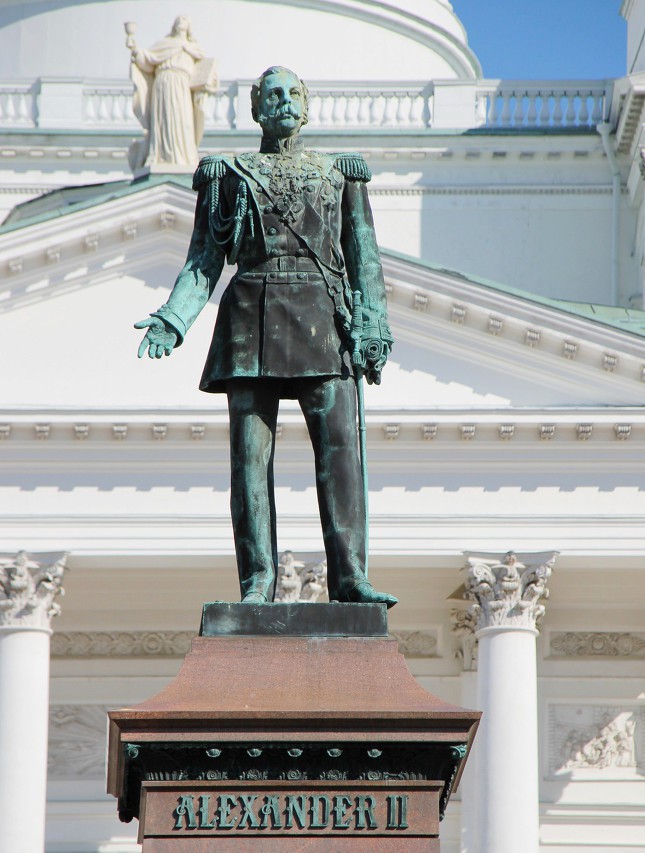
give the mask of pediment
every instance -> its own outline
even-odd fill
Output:
[[[228,267],[213,300],[196,323],[183,347],[160,364],[136,360],[137,333],[130,326],[164,302],[185,256],[192,227],[195,194],[174,183],[162,184],[62,216],[34,222],[0,235],[0,265],[6,272],[0,289],[3,341],[13,371],[3,377],[3,398],[9,406],[76,406],[93,407],[224,406],[223,398],[208,399],[196,389],[216,314],[216,303],[234,268]],[[535,407],[633,406],[643,403],[644,337],[621,326],[615,317],[605,324],[565,306],[512,291],[386,251],[382,252],[395,345],[381,388],[367,388],[367,406],[382,411]],[[32,353],[23,359],[10,358],[15,352]]]

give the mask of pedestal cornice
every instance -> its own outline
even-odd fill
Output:
[[[36,630],[49,631],[50,619],[60,613],[60,606],[54,599],[64,592],[62,584],[67,554],[63,553],[51,553],[34,555],[30,558],[25,551],[20,551],[14,555],[0,554],[0,631],[15,630]]]

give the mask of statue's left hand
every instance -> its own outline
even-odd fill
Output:
[[[365,378],[368,384],[374,384],[379,385],[381,382],[381,372],[386,363],[391,347],[387,341],[378,341],[374,340],[369,342],[364,351],[364,363],[365,361],[364,374]]]
[[[134,328],[139,329],[147,328],[147,332],[138,349],[138,357],[141,358],[148,349],[149,358],[160,358],[164,355],[170,355],[177,342],[178,337],[177,332],[168,325],[159,317],[153,316],[134,324]]]

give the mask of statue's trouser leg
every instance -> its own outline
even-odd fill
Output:
[[[275,435],[279,402],[279,387],[271,380],[238,379],[227,382],[230,424],[231,482],[231,507],[238,571],[242,598],[249,593],[263,593],[269,602],[273,600],[277,575],[277,549],[273,470]]]
[[[315,454],[317,492],[328,567],[328,583],[330,599],[346,601],[349,593],[357,584],[365,580],[365,508],[356,423],[356,390],[353,378],[328,377],[297,380],[298,399],[305,418]]]

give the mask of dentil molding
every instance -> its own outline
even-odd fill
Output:
[[[53,554],[41,554],[29,556],[25,551],[20,551],[16,554],[0,554],[0,629],[22,628],[49,629],[50,619],[60,613],[60,606],[54,599],[64,592],[62,583],[67,555],[63,553]]]

